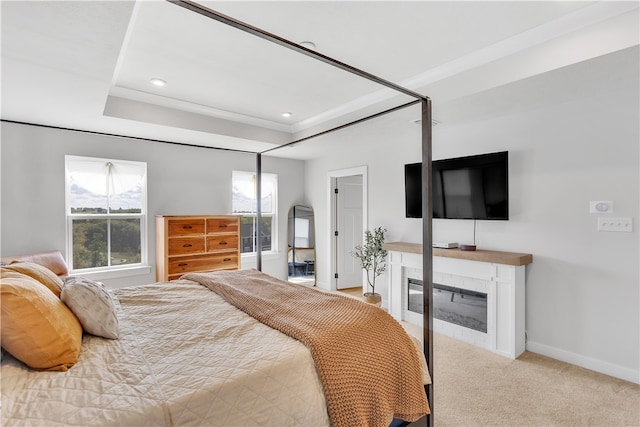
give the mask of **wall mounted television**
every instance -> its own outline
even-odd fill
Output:
[[[460,219],[509,220],[508,163],[508,151],[499,152],[433,161],[432,164],[433,218]],[[422,218],[422,206],[421,185],[422,163],[405,164],[405,207],[407,218]]]

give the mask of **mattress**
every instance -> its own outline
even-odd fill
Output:
[[[200,425],[320,426],[329,425],[325,400],[310,352],[302,343],[262,324],[224,301],[215,293],[194,282],[179,280],[113,290],[119,301],[120,340],[109,340],[85,334],[79,362],[66,372],[39,372],[31,370],[8,355],[4,355],[0,372],[2,384],[2,425],[48,426],[121,425],[149,426]]]

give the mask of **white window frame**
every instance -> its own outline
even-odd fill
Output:
[[[148,261],[148,229],[147,224],[148,220],[147,207],[147,166],[146,162],[79,156],[65,155],[65,214],[66,218],[67,260],[71,274],[81,274],[86,277],[111,278],[150,273],[150,268]],[[89,161],[99,163],[107,163],[136,165],[144,168],[144,174],[142,182],[142,204],[140,213],[119,213],[89,214],[71,213],[71,198],[70,193],[71,181],[68,164],[75,161]],[[73,221],[81,219],[140,219],[140,241],[141,259],[139,263],[111,265],[111,256],[108,256],[108,266],[88,268],[74,268],[73,253]],[[108,250],[111,254],[110,239],[110,229],[108,235]]]
[[[261,212],[261,217],[271,217],[271,250],[267,251],[262,251],[262,254],[277,254],[278,242],[278,175],[270,173],[262,173],[262,183],[266,180],[273,180],[273,193],[272,208],[273,212]],[[256,196],[255,181],[256,173],[252,172],[232,170],[232,189],[234,184],[236,175],[252,176],[254,184],[253,195],[253,201],[251,211],[236,211],[233,201],[233,194],[231,203],[232,209],[232,214],[242,217],[249,218],[254,218],[254,225],[257,218]],[[254,246],[254,251],[250,252],[242,252],[241,246],[241,256],[255,256],[257,253]]]

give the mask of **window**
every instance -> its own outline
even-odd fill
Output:
[[[257,219],[256,212],[256,174],[251,172],[232,171],[232,213],[241,215],[241,253],[256,253],[256,223]],[[261,211],[262,215],[261,232],[261,239],[262,251],[271,251],[275,249],[277,198],[277,175],[262,173],[262,189],[261,193],[262,199]]]
[[[65,156],[66,178],[67,258],[72,270],[93,270],[97,271],[112,270],[146,263],[146,163],[129,161],[72,156]]]

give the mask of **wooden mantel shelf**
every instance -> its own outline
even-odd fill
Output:
[[[475,261],[518,266],[527,265],[533,262],[533,254],[484,250],[479,249],[475,251],[462,251],[457,248],[449,249],[433,248],[433,256],[445,257],[462,259]],[[409,253],[422,254],[422,244],[399,242],[388,242],[383,244],[383,249],[390,251],[405,252]]]

